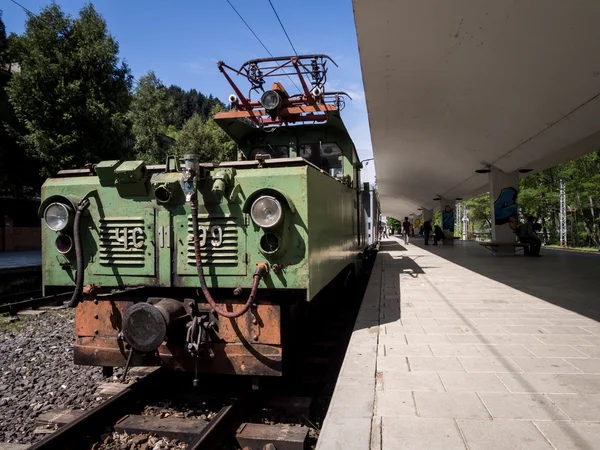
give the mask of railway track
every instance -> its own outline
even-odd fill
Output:
[[[19,311],[26,309],[49,305],[55,305],[63,302],[69,299],[72,295],[72,291],[46,296],[42,296],[41,290],[37,290],[3,296],[0,297],[0,314],[15,314]]]
[[[313,323],[294,363],[295,370],[282,378],[262,379],[258,385],[245,377],[205,376],[199,388],[192,388],[191,375],[159,369],[130,385],[98,406],[80,415],[64,426],[30,447],[34,450],[62,449],[69,450],[89,449],[144,448],[133,444],[146,441],[149,436],[158,436],[183,443],[187,449],[231,450],[235,449],[271,450],[275,449],[304,450],[316,446],[319,425],[324,419],[356,317],[372,265],[369,260],[364,276],[354,285],[337,295],[345,296],[342,310],[339,302],[319,311],[318,320]],[[178,402],[205,406],[212,413],[178,417],[173,413]],[[125,438],[125,447],[118,443],[110,444],[120,437]]]

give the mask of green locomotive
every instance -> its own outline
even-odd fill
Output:
[[[237,94],[230,96],[231,108],[214,118],[239,146],[238,162],[201,163],[196,156],[170,157],[164,166],[148,166],[142,161],[104,161],[89,169],[63,171],[43,184],[40,215],[43,219],[43,282],[46,293],[75,285],[71,306],[76,307],[74,359],[77,364],[106,366],[165,365],[183,371],[281,376],[284,344],[306,304],[336,278],[356,268],[364,254],[376,240],[378,219],[372,192],[361,185],[358,155],[340,116],[344,93],[324,91],[328,58],[323,54],[247,61],[238,71],[220,62],[218,66]],[[264,90],[266,79],[290,70],[297,74],[303,92],[290,96],[279,82]],[[232,72],[249,80],[252,92],[262,92],[260,102],[244,96],[230,76]]]

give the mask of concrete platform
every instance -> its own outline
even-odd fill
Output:
[[[34,250],[32,251],[3,252],[0,252],[0,271],[29,267],[41,267],[41,250]]]
[[[326,419],[322,428],[316,450],[469,449],[600,449],[600,255],[543,250],[543,258],[511,257],[494,257],[475,243],[458,243],[453,246],[423,247],[420,239],[405,247],[394,237],[383,242],[374,267]]]

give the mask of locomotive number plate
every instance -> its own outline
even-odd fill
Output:
[[[217,248],[221,246],[223,242],[223,230],[221,226],[215,225],[210,227],[199,225],[199,231],[200,247],[202,248],[206,247],[208,241],[210,241],[211,246]]]

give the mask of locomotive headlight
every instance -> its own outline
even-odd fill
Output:
[[[279,95],[276,91],[271,90],[265,92],[261,97],[260,102],[263,107],[268,110],[276,110],[279,105],[281,101],[281,97]]]
[[[251,208],[251,217],[256,224],[263,228],[270,228],[274,227],[280,223],[283,217],[283,210],[280,203],[276,198],[269,196],[262,196],[255,200]]]
[[[61,231],[65,229],[69,224],[71,219],[71,211],[69,207],[62,203],[51,203],[46,209],[44,213],[44,220],[46,225],[50,230],[57,231]]]

